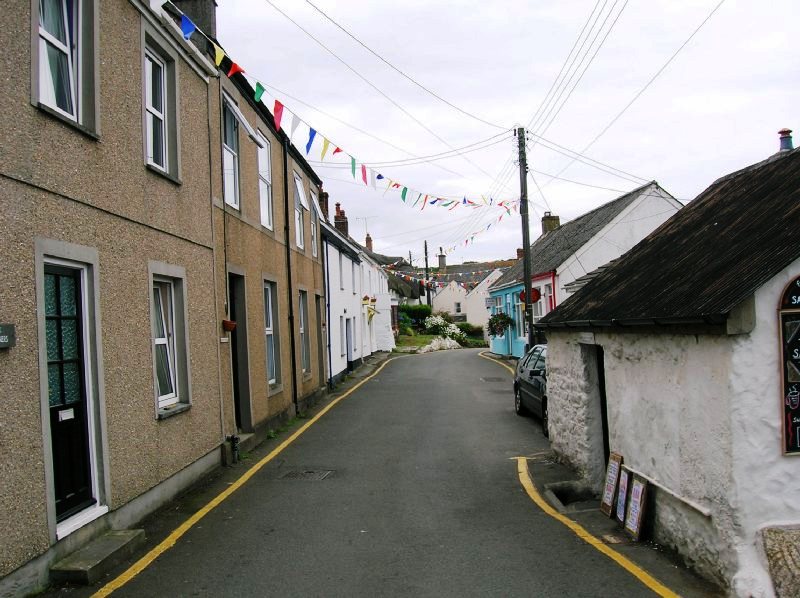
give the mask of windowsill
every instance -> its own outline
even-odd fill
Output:
[[[303,372],[302,375],[302,381],[305,382],[306,382],[312,379],[312,372],[308,371],[309,372]]]
[[[231,208],[237,212],[240,212],[240,205],[235,205],[231,203],[226,200],[223,200],[223,209]]]
[[[268,391],[267,396],[270,397],[279,393],[283,391],[283,384],[279,382],[280,383],[270,384],[268,387]]]
[[[167,407],[158,409],[157,416],[157,420],[163,420],[187,411],[191,408],[191,404],[187,403],[178,403]]]
[[[98,133],[67,117],[46,105],[39,102],[36,105],[40,111],[47,115],[76,130],[85,136],[95,141],[100,141],[100,137]]]
[[[182,184],[182,180],[176,177],[170,173],[148,163],[145,164],[148,171],[160,176],[179,186],[183,185]]]
[[[104,505],[98,505],[96,504],[57,524],[56,531],[56,539],[60,540],[84,526],[109,512],[109,507]]]

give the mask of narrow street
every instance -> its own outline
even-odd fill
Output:
[[[397,357],[322,417],[233,494],[192,527],[176,543],[113,594],[123,596],[625,596],[652,595],[645,585],[536,506],[521,486],[514,457],[533,454],[549,448],[536,420],[517,417],[513,411],[510,373],[500,365],[481,357],[476,349]],[[301,479],[313,473],[330,472],[323,480]]]

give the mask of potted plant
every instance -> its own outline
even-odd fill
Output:
[[[489,319],[487,326],[488,331],[491,336],[503,336],[507,328],[511,327],[514,323],[513,319],[508,314],[502,313],[497,313],[492,315]]]

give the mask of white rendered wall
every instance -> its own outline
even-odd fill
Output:
[[[432,308],[433,312],[441,311],[446,312],[452,315],[456,315],[455,306],[456,301],[461,303],[461,314],[465,313],[465,306],[467,291],[457,283],[451,280],[445,287],[440,289],[432,299]]]
[[[341,346],[346,334],[346,324],[342,326],[339,317],[354,318],[353,327],[353,341],[352,356],[354,360],[359,359],[362,355],[361,335],[362,321],[362,306],[358,273],[360,265],[356,264],[356,287],[354,293],[351,266],[353,259],[342,253],[342,276],[340,280],[339,271],[339,259],[340,251],[336,246],[326,243],[326,267],[328,268],[330,317],[328,324],[328,330],[330,346],[330,376],[334,377],[347,369],[347,354],[342,355]]]
[[[502,275],[502,270],[496,269],[489,274],[480,284],[467,294],[462,305],[462,310],[466,312],[468,323],[478,326],[483,326],[484,330],[484,338],[488,340],[488,332],[486,329],[490,315],[491,310],[486,308],[486,301],[490,296],[488,288],[492,284]]]
[[[680,204],[653,185],[640,196],[577,251],[558,267],[556,275],[556,303],[562,303],[570,294],[564,289],[565,285],[618,257],[629,250],[679,210]]]

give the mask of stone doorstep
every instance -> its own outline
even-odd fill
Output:
[[[130,558],[138,548],[145,543],[145,533],[143,529],[113,530],[107,532],[52,566],[50,570],[51,580],[55,582],[67,582],[85,585],[90,585],[96,582],[118,564]]]

